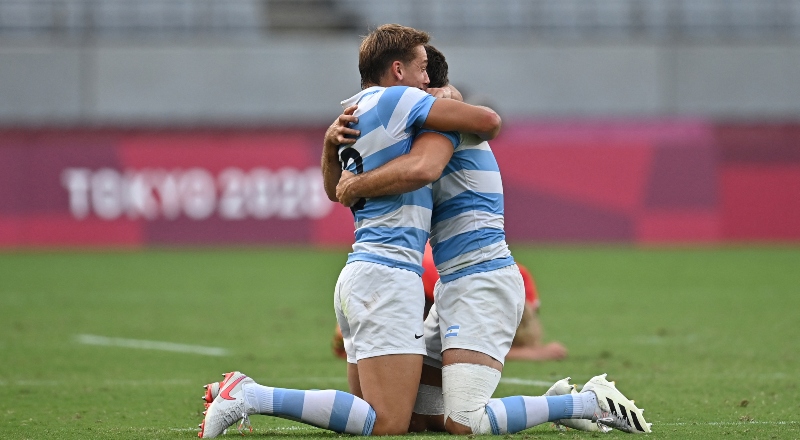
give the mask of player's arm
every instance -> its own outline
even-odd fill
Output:
[[[409,153],[396,158],[376,169],[356,175],[349,173],[344,173],[336,189],[336,196],[339,202],[346,206],[352,206],[358,199],[388,195],[401,194],[416,190],[438,179],[453,153],[454,149],[453,142],[443,135],[435,132],[423,132],[416,137]]]
[[[329,127],[326,131],[321,160],[321,168],[323,176],[323,182],[325,191],[330,200],[336,202],[336,187],[341,177],[342,171],[341,165],[338,156],[338,147],[343,144],[350,144],[354,143],[356,138],[347,136],[358,136],[361,131],[349,128],[348,124],[358,122],[358,118],[352,115],[358,106],[351,106],[344,110],[343,114],[338,117]]]
[[[470,105],[453,99],[436,99],[432,106],[422,127],[439,131],[456,131],[476,134],[484,140],[494,139],[499,133],[502,123],[501,119],[498,114],[488,107]]]

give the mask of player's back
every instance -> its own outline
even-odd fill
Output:
[[[379,87],[369,87],[341,104],[346,107],[357,104],[358,108],[355,113],[359,122],[351,127],[360,130],[361,135],[353,145],[339,147],[339,156],[345,169],[356,174],[374,169],[399,156],[408,153],[417,130],[424,122],[435,98],[416,88],[396,86],[387,88]],[[422,274],[421,263],[425,244],[429,236],[431,211],[433,204],[430,186],[404,194],[372,198],[361,200],[352,208],[355,219],[356,241],[347,261],[368,261],[406,269]]]
[[[442,282],[447,282],[465,275],[493,270],[515,264],[505,241],[504,224],[504,203],[501,176],[497,162],[488,143],[471,134],[459,134],[461,141],[439,179],[433,183],[434,205],[431,222],[431,242],[434,257]]]

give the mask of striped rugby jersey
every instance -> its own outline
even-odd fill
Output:
[[[414,136],[425,121],[435,98],[423,91],[412,87],[396,86],[388,88],[371,87],[342,102],[343,107],[358,105],[356,112],[359,122],[351,127],[361,131],[361,135],[354,144],[340,146],[339,157],[345,169],[356,174],[377,168],[393,159],[409,152]],[[431,214],[433,205],[431,187],[427,186],[405,194],[378,197],[361,200],[352,208],[356,227],[353,252],[349,254],[347,262],[366,261],[423,273],[421,265],[425,244],[429,237]]]
[[[439,179],[433,183],[434,208],[432,213],[430,242],[433,250],[434,260],[442,282],[448,282],[466,275],[498,269],[515,263],[505,241],[504,224],[504,204],[502,183],[498,165],[489,144],[475,135],[449,132],[443,134],[449,138],[457,136],[461,139]]]

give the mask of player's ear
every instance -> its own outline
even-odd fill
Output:
[[[402,80],[403,79],[404,71],[404,66],[402,62],[398,60],[397,60],[392,63],[391,68],[391,73],[394,79],[398,81]]]

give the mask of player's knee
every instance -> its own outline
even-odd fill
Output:
[[[411,414],[403,415],[398,415],[396,411],[383,410],[383,411],[376,409],[376,417],[371,435],[375,436],[388,435],[399,435],[408,434],[411,420]]]
[[[458,435],[481,434],[492,434],[493,432],[489,418],[484,405],[479,408],[467,411],[455,409],[449,412],[448,416],[445,422],[445,429],[448,433]]]
[[[488,415],[486,411],[486,406],[499,381],[500,372],[488,366],[472,364],[452,364],[444,367],[442,371],[443,376],[444,412],[446,417],[445,428],[450,434],[491,434],[492,430]]]
[[[455,422],[450,418],[448,417],[445,423],[445,429],[449,434],[456,435],[469,435],[474,433],[471,427]]]
[[[409,420],[401,420],[397,418],[383,417],[377,417],[372,431],[372,436],[395,435],[400,435],[407,434],[410,426]]]

